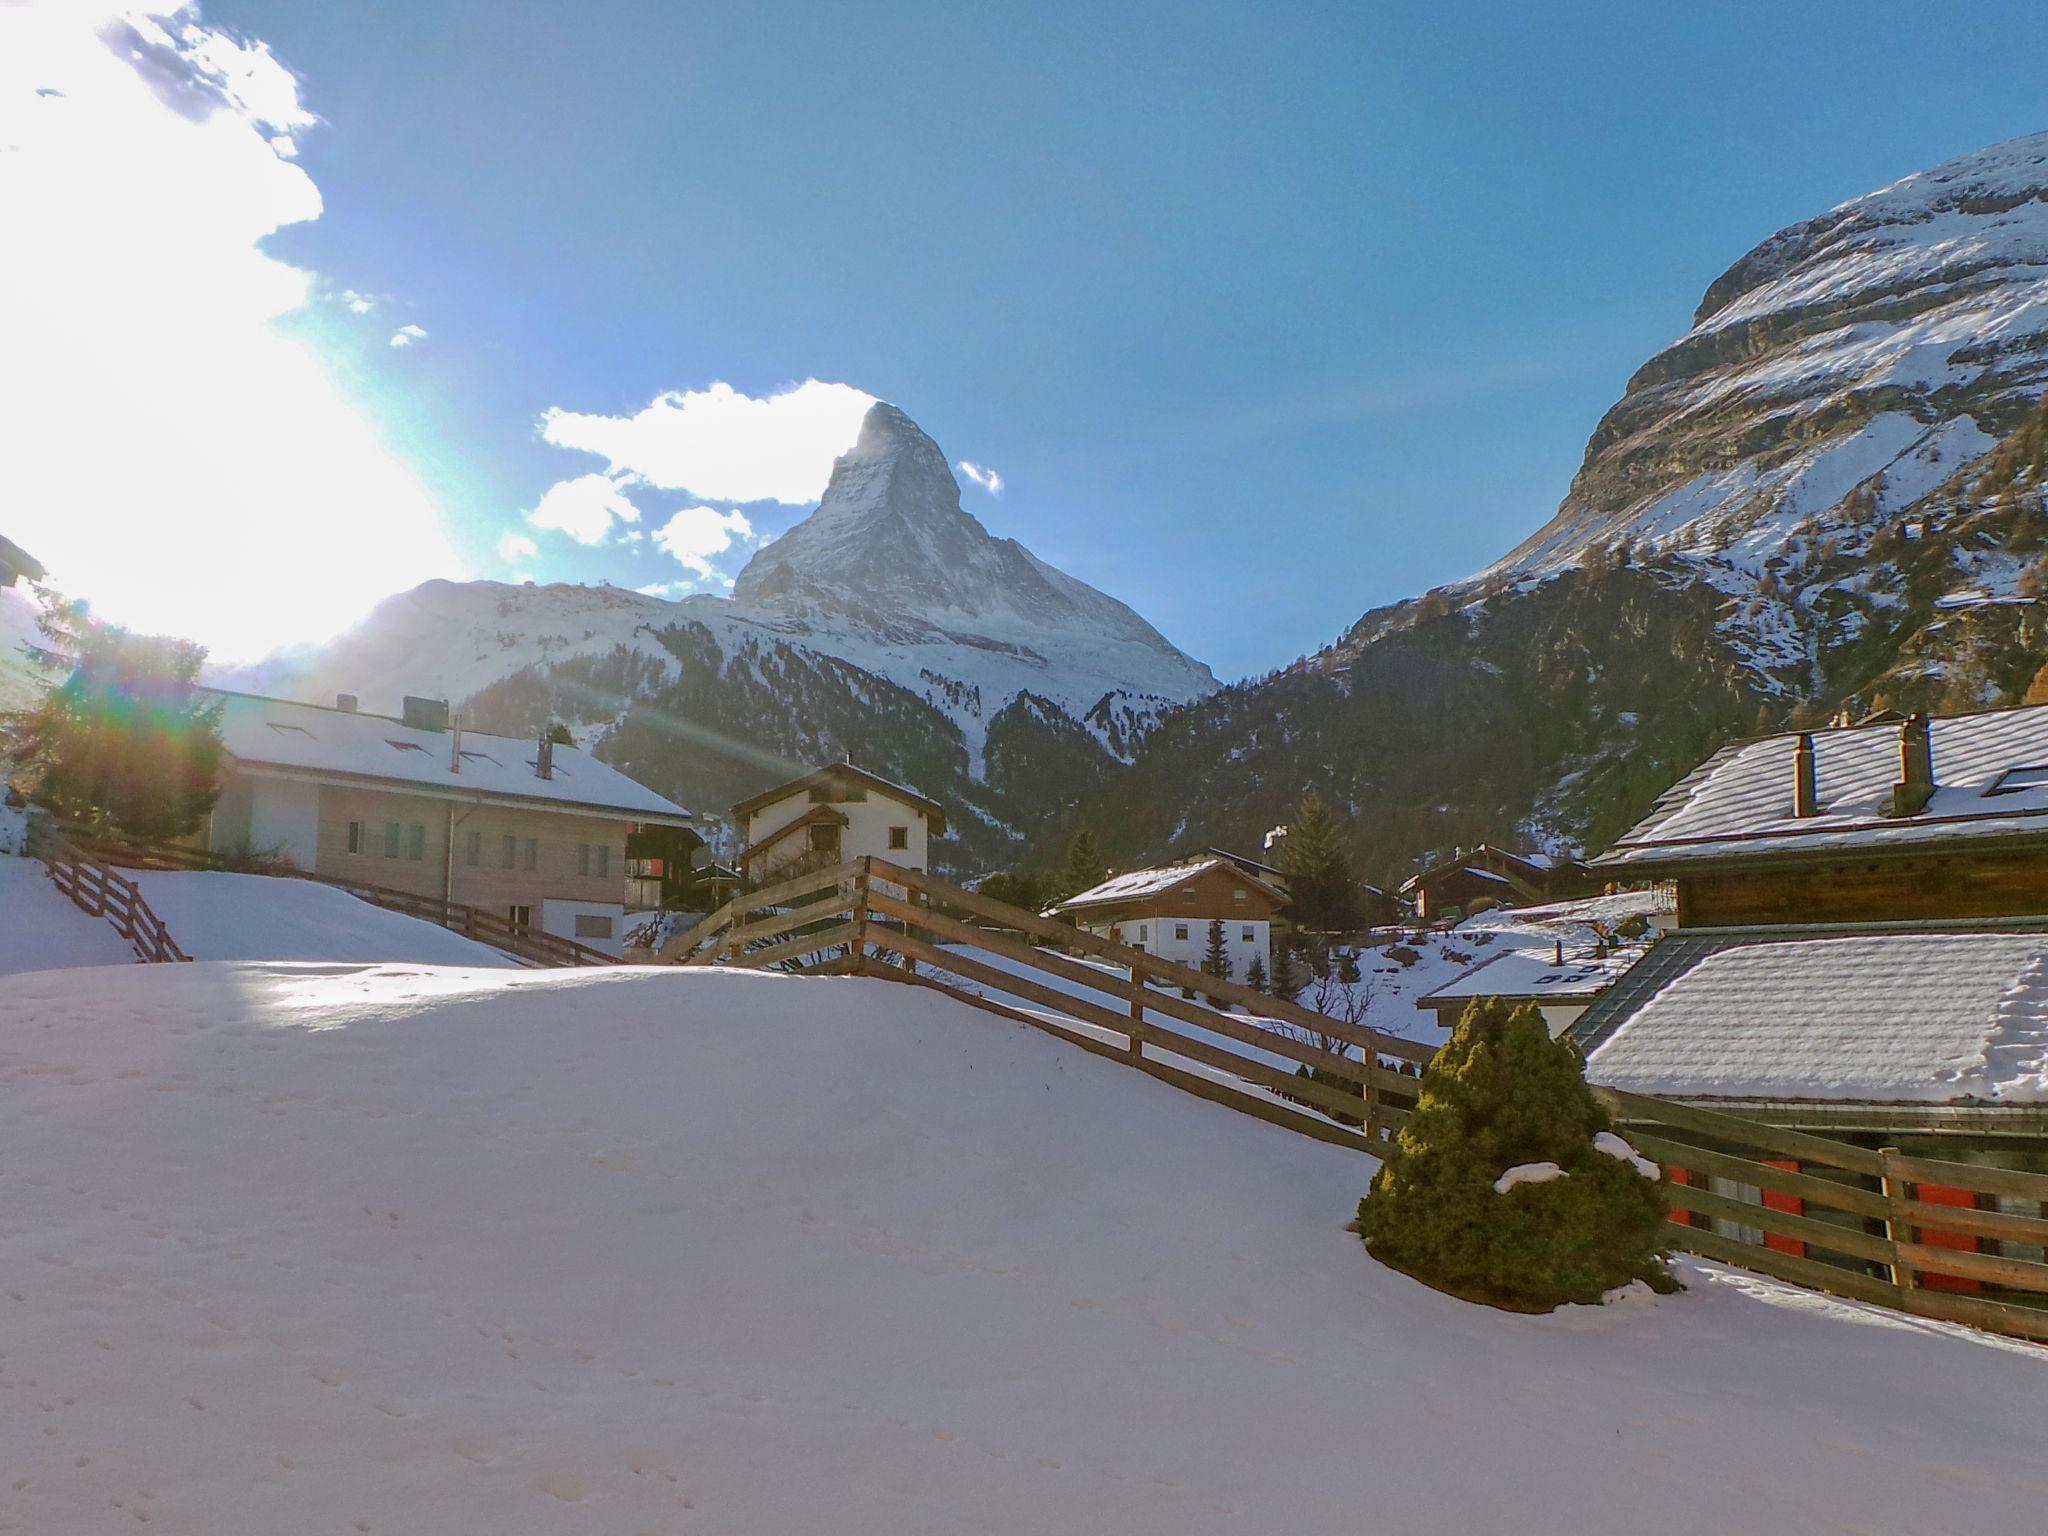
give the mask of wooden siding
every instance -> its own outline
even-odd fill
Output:
[[[1192,919],[1205,923],[1211,919],[1269,921],[1277,915],[1280,904],[1230,866],[1217,866],[1173,889],[1124,901],[1077,908],[1068,913],[1077,923],[1096,929],[1139,919]],[[1244,900],[1235,899],[1234,891],[1244,891]]]
[[[2048,915],[2048,851],[2017,849],[1984,853],[1917,856],[1845,856],[1824,864],[1680,874],[1677,881],[1679,927],[1720,927],[1840,922],[1908,921]]]
[[[468,805],[439,798],[329,785],[321,788],[317,872],[439,899],[449,876],[448,835],[452,810],[455,841],[449,899],[501,915],[514,905],[531,905],[533,925],[539,926],[545,899],[623,904],[627,821],[490,804]],[[579,873],[579,844],[608,847],[608,873],[603,877]],[[400,857],[384,856],[384,827],[393,820],[402,826]],[[364,823],[364,851],[351,856],[346,849],[349,821]],[[481,857],[474,867],[466,862],[466,842],[471,832],[481,833]],[[508,834],[519,840],[513,868],[503,867],[503,839]],[[422,858],[411,859],[410,827],[423,827]],[[535,841],[535,869],[524,868],[524,844],[529,837]]]

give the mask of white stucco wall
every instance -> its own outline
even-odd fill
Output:
[[[308,872],[314,869],[318,840],[320,789],[315,784],[236,771],[227,775],[209,823],[208,850],[218,853],[277,852]]]
[[[866,801],[831,802],[831,808],[848,819],[841,836],[842,858],[875,856],[922,871],[928,869],[929,832],[923,811],[872,788]],[[743,831],[747,845],[756,845],[813,808],[807,789],[783,798],[751,814]],[[758,874],[808,851],[808,833],[796,833],[768,854]],[[908,828],[907,848],[899,850],[889,848],[888,832],[893,825]]]
[[[1115,924],[1083,922],[1080,926],[1086,931],[1104,938],[1120,937],[1121,942],[1197,970],[1207,955],[1208,919],[1138,917]],[[1247,919],[1227,919],[1224,923],[1224,938],[1232,966],[1231,979],[1242,981],[1254,956],[1271,973],[1270,921]],[[1186,929],[1186,938],[1177,936],[1180,928]]]
[[[621,955],[625,908],[623,903],[607,903],[545,898],[541,904],[541,929],[550,935],[574,941],[615,956]],[[580,915],[608,917],[611,921],[611,936],[604,938],[580,935],[576,932],[576,918]]]

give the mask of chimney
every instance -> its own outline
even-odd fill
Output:
[[[432,731],[447,731],[449,724],[449,710],[447,701],[408,695],[402,699],[401,722],[407,727]]]
[[[1817,773],[1813,733],[1801,731],[1796,738],[1794,750],[1794,782],[1795,816],[1802,818],[1817,816],[1820,810],[1817,791]]]
[[[462,749],[462,729],[459,716],[451,721],[451,737],[450,772],[459,775],[461,771]]]
[[[352,693],[337,693],[336,698],[336,708],[342,712],[353,714],[358,712],[358,696]]]
[[[1554,959],[1553,964],[1561,968],[1564,964],[1564,957],[1561,938],[1555,941]]]
[[[537,745],[536,768],[537,777],[543,780],[552,780],[554,742],[547,733],[543,732]]]
[[[1925,712],[1914,712],[1900,727],[1899,747],[1900,779],[1894,786],[1890,814],[1895,817],[1914,816],[1926,807],[1935,790],[1930,723]]]

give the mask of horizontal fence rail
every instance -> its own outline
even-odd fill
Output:
[[[1894,1149],[1862,1147],[1693,1106],[1597,1087],[1597,1094],[1639,1151],[1663,1166],[1670,1208],[1664,1237],[1671,1247],[1824,1291],[1921,1315],[2048,1343],[2048,1175],[1905,1155]]]
[[[130,944],[141,961],[147,963],[186,962],[193,958],[184,952],[133,881],[91,857],[41,820],[32,821],[30,855],[42,861],[55,887],[89,915],[102,917]]]

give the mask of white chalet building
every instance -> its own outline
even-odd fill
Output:
[[[742,877],[754,888],[853,858],[873,856],[919,871],[928,871],[930,842],[946,833],[943,807],[915,791],[845,762],[827,765],[759,793],[732,806],[733,821],[744,844],[735,862]]]
[[[1080,929],[1198,969],[1206,956],[1209,924],[1220,919],[1233,976],[1241,981],[1254,957],[1270,972],[1272,923],[1287,903],[1285,894],[1225,855],[1119,874],[1058,904],[1052,912],[1072,919]]]

